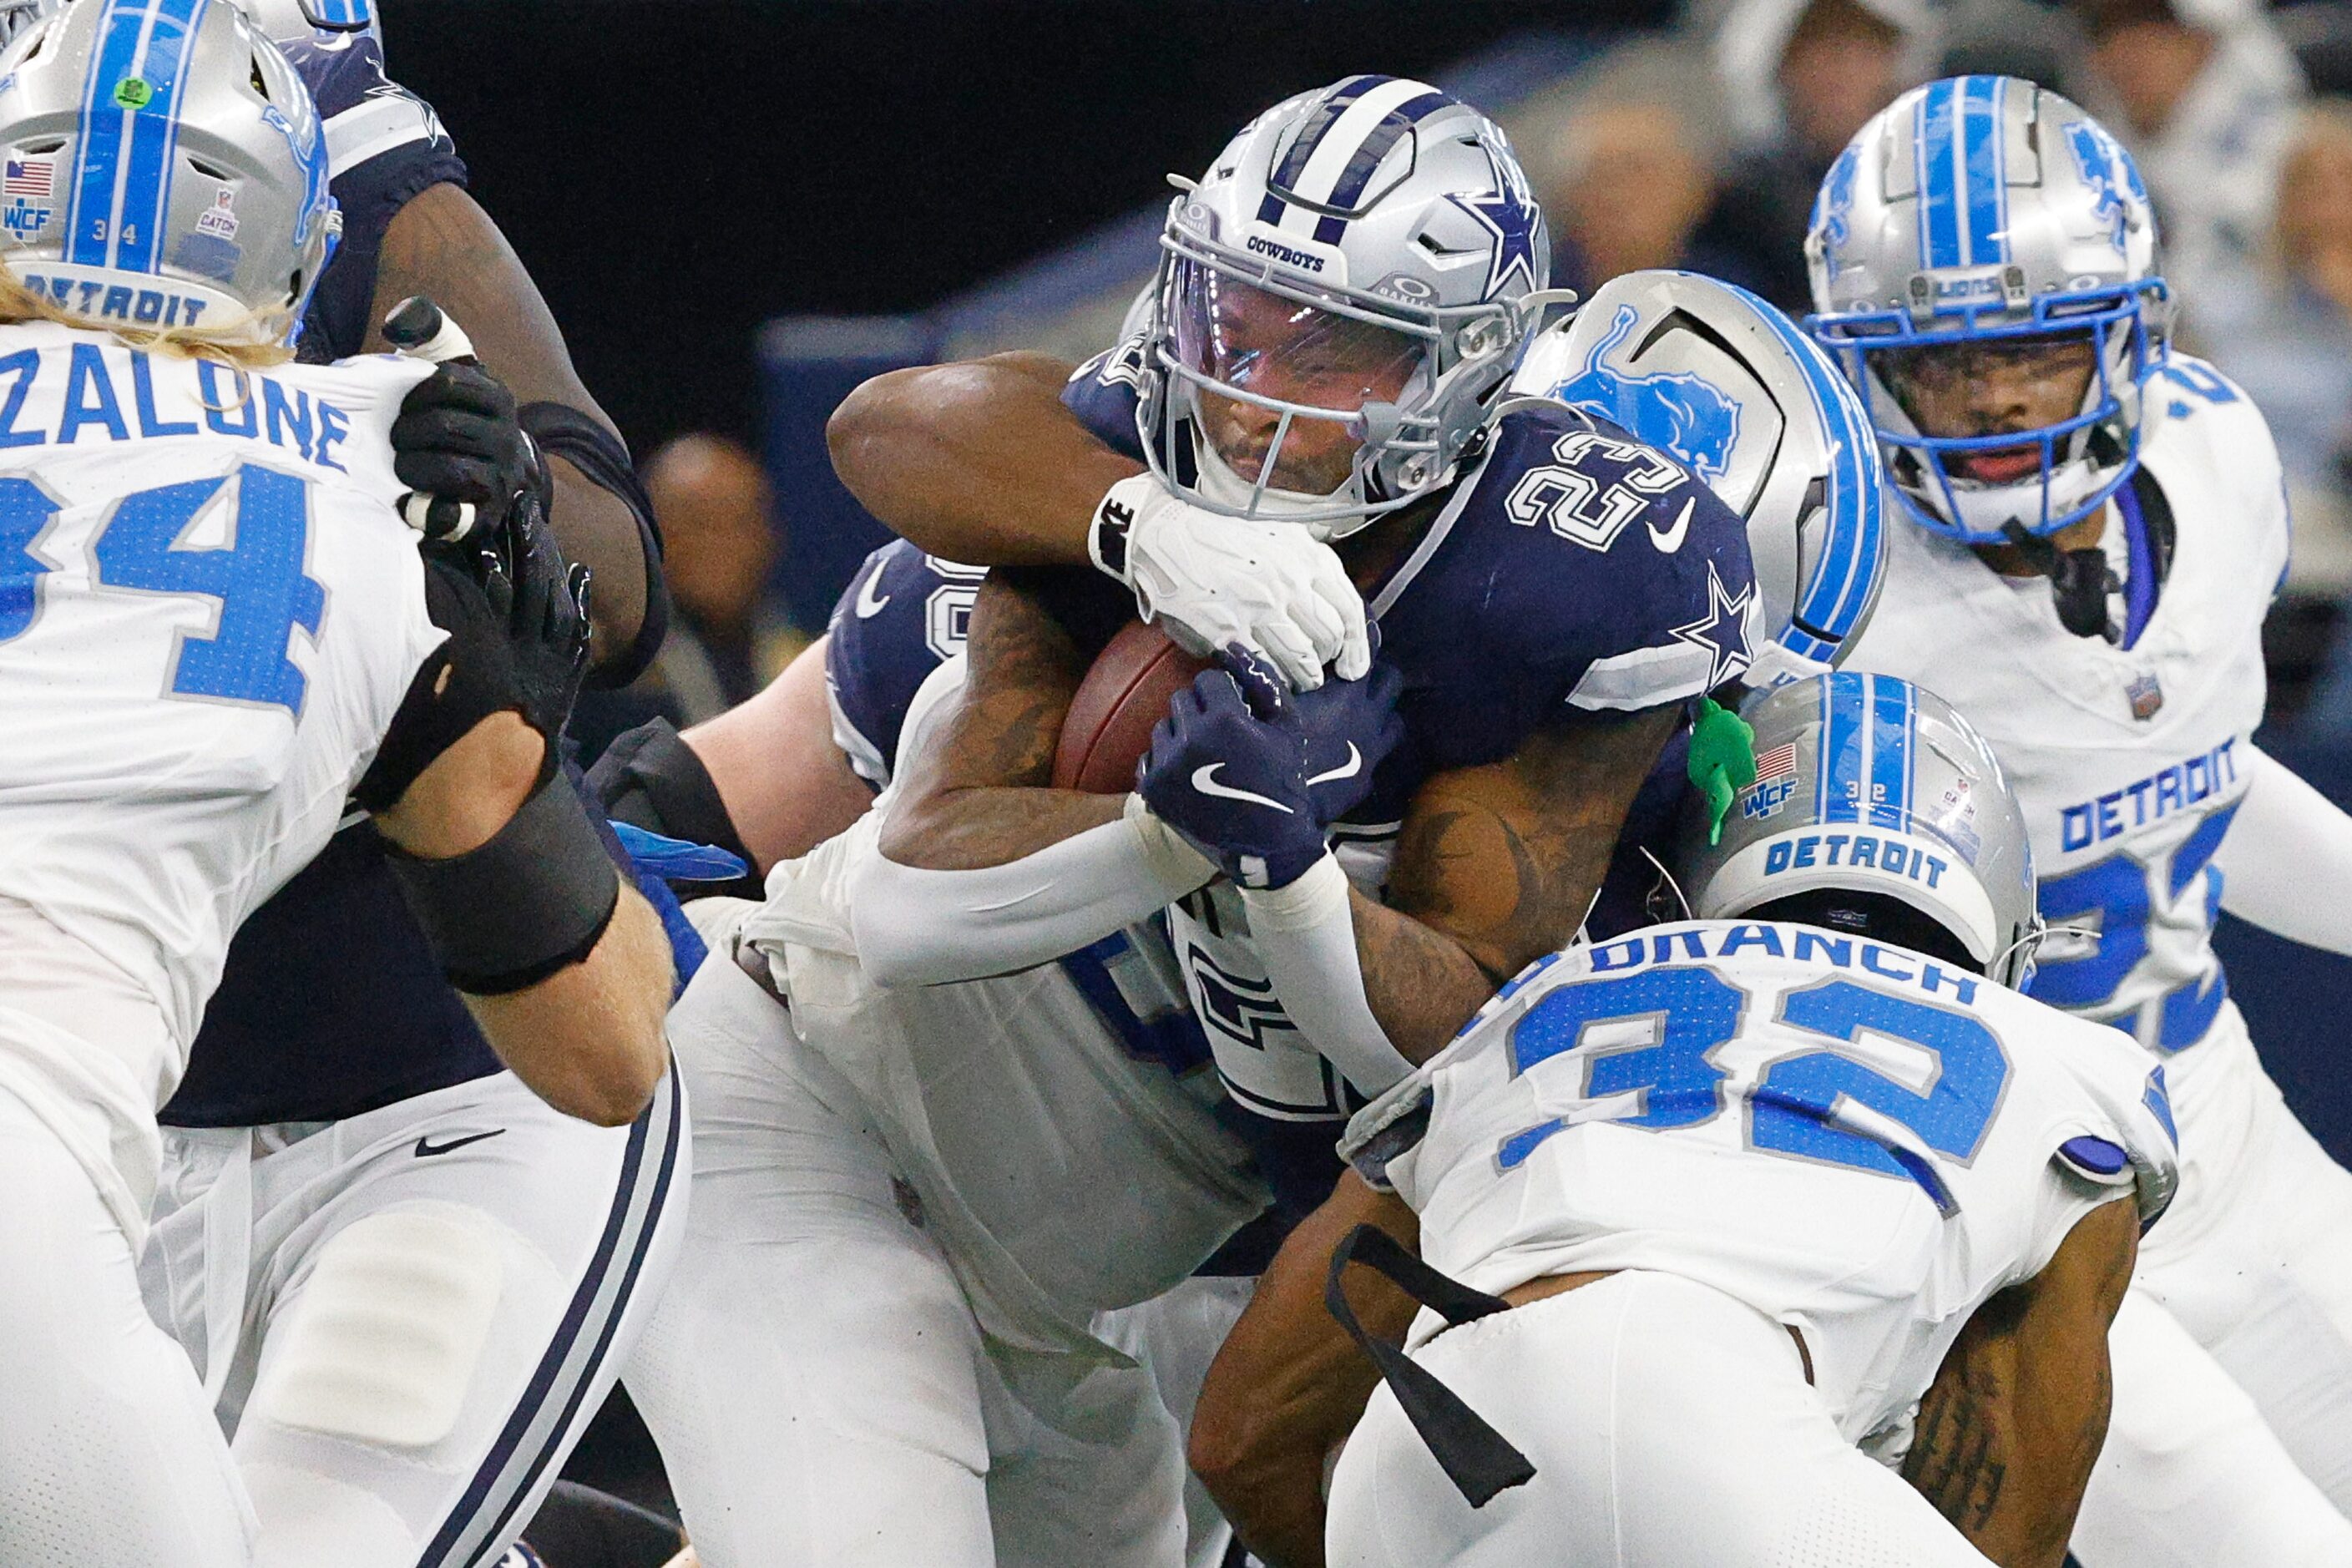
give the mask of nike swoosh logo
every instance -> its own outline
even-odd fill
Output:
[[[1201,793],[1214,797],[1241,801],[1270,807],[1285,814],[1295,814],[1294,808],[1283,803],[1257,794],[1227,786],[1218,783],[1214,776],[1223,767],[1222,762],[1196,768],[1192,776],[1192,786]]]
[[[1671,554],[1677,552],[1685,540],[1695,505],[1695,497],[1686,500],[1683,509],[1675,521],[1667,531],[1661,531],[1653,524],[1647,524],[1654,544],[1661,553]]]
[[[432,1142],[429,1135],[419,1138],[415,1148],[415,1155],[419,1158],[428,1158],[446,1153],[466,1146],[500,1135],[507,1130],[498,1129],[490,1131],[460,1137],[437,1145]]]
[[[891,595],[877,595],[874,592],[883,573],[878,565],[862,583],[854,605],[855,615],[861,619],[870,618],[883,609],[890,601]]]
[[[1340,781],[1356,776],[1362,769],[1362,759],[1357,745],[1351,741],[1349,744],[1349,756],[1345,764],[1333,770],[1309,777],[1304,782],[1310,787],[1326,783]]]

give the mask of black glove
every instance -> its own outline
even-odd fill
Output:
[[[536,496],[543,511],[550,500],[546,472],[519,420],[516,401],[507,387],[476,363],[456,360],[443,363],[408,393],[391,431],[395,474],[412,491],[435,502],[424,521],[410,519],[432,538],[461,533],[475,541],[492,539],[509,523],[520,496]],[[469,529],[458,523],[460,504],[475,508]]]
[[[536,495],[525,494],[506,521],[505,550],[484,548],[475,556],[478,577],[492,612],[504,622],[514,659],[513,683],[523,718],[552,742],[568,721],[585,672],[590,643],[589,604],[592,574],[586,566],[568,563],[555,542]]]

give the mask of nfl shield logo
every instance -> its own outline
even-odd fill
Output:
[[[2145,672],[2134,678],[2126,686],[2126,694],[2133,716],[2137,721],[2145,721],[2153,718],[2162,706],[2164,699],[2158,679],[2153,672]]]

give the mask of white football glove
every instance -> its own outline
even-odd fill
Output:
[[[1312,690],[1323,684],[1325,665],[1335,665],[1340,679],[1362,679],[1370,671],[1370,651],[1363,601],[1333,549],[1301,526],[1249,521],[1208,511],[1173,496],[1148,472],[1113,484],[1097,505],[1088,531],[1089,553],[1097,568],[1134,591],[1143,620],[1158,623],[1187,652],[1206,657],[1234,644],[1271,660],[1294,690]]]

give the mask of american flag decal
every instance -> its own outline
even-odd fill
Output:
[[[1757,778],[1759,783],[1794,776],[1796,751],[1794,742],[1785,742],[1756,754]]]
[[[52,195],[54,163],[47,161],[9,159],[5,161],[5,181],[0,183],[0,193],[6,195],[47,198]]]

